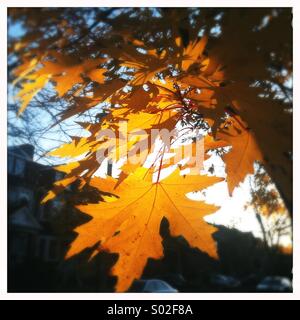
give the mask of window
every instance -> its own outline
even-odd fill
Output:
[[[37,255],[38,257],[43,259],[44,260],[46,248],[46,239],[41,237],[40,237],[38,242],[38,246]]]
[[[22,234],[15,234],[13,238],[11,239],[9,243],[10,249],[10,254],[12,254],[14,256],[19,258],[19,260],[21,260],[27,255],[28,245],[28,235]]]
[[[51,236],[40,236],[37,241],[36,256],[44,261],[49,262],[54,262],[58,260],[59,259],[60,251],[60,247],[59,243],[55,237]]]
[[[58,242],[55,240],[54,239],[52,240],[49,239],[48,255],[47,260],[50,261],[54,261],[58,260],[59,254],[59,249]]]
[[[8,156],[8,173],[10,174],[14,174],[14,157],[12,156]]]
[[[23,159],[17,158],[10,155],[8,157],[8,173],[12,175],[16,175],[19,176],[24,177],[25,171],[26,161]]]
[[[62,172],[57,171],[55,174],[55,180],[58,181],[62,179],[63,179],[64,175],[64,173]]]
[[[53,204],[51,202],[47,202],[47,203],[39,205],[38,212],[38,217],[40,221],[46,222],[50,220],[53,213]]]
[[[20,176],[22,176],[23,178],[25,171],[25,160],[17,158],[15,159],[15,163],[14,174]]]
[[[44,205],[39,205],[38,210],[38,218],[42,221],[46,220],[45,217],[44,209]]]

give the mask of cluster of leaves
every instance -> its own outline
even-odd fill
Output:
[[[147,156],[154,147],[155,141],[150,135],[150,129],[174,129],[180,123],[183,127],[200,128],[208,132],[203,143],[207,159],[209,151],[228,146],[232,148],[222,156],[226,166],[228,189],[230,194],[253,170],[254,161],[260,161],[271,176],[287,205],[291,205],[291,150],[292,121],[291,100],[286,83],[291,77],[291,11],[286,9],[159,9],[155,8],[23,9],[10,9],[9,17],[11,22],[23,24],[25,33],[20,39],[9,44],[9,52],[17,62],[12,71],[15,86],[19,87],[20,115],[37,95],[51,85],[56,92],[56,101],[64,100],[67,106],[60,115],[58,123],[93,109],[99,110],[97,121],[79,122],[80,126],[90,133],[84,137],[72,137],[72,142],[64,145],[52,152],[52,156],[73,158],[74,160],[58,167],[65,175],[46,196],[45,201],[53,198],[76,180],[80,180],[81,188],[87,184],[97,188],[103,196],[103,202],[78,206],[82,212],[92,216],[92,220],[76,229],[78,236],[71,246],[68,257],[99,243],[92,256],[102,250],[120,254],[112,272],[118,279],[116,290],[125,292],[134,280],[140,277],[149,258],[160,259],[163,253],[159,229],[162,218],[167,216],[172,236],[183,236],[193,246],[217,258],[217,251],[212,236],[216,229],[204,222],[203,217],[218,210],[216,206],[189,200],[186,193],[202,190],[222,180],[218,177],[199,175],[181,175],[182,166],[172,161],[168,165],[164,163],[164,153],[171,151],[162,146],[158,158],[150,167],[130,164],[130,154],[126,154],[127,162],[123,165],[118,179],[93,177],[102,162],[112,157],[108,151],[100,160],[96,153],[109,147],[109,139],[97,139],[99,133],[107,129],[118,130],[121,121],[126,121],[129,133],[142,128],[145,133],[140,139],[147,141],[148,147],[136,152]],[[176,170],[165,179],[160,179],[161,171],[172,165],[177,165]],[[126,149],[133,151],[138,147],[138,139],[126,140]]]

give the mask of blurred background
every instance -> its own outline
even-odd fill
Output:
[[[104,108],[101,104],[85,113],[53,126],[68,103],[61,98],[59,104],[55,98],[56,94],[50,84],[37,94],[22,115],[18,116],[20,106],[14,97],[19,88],[13,84],[14,77],[12,71],[18,64],[18,56],[13,48],[18,39],[31,32],[25,19],[49,11],[55,17],[63,16],[76,24],[84,23],[87,29],[93,30],[91,37],[95,37],[107,28],[107,19],[97,21],[97,17],[113,19],[121,15],[162,18],[170,13],[161,8],[100,8],[58,9],[54,11],[46,8],[37,10],[33,13],[21,8],[11,10],[8,17],[8,159],[8,191],[9,271],[8,288],[10,292],[112,292],[116,280],[109,275],[109,270],[117,259],[116,255],[101,253],[88,262],[89,249],[74,258],[65,261],[64,256],[76,235],[73,231],[75,227],[89,220],[88,216],[75,209],[75,204],[96,203],[101,199],[96,189],[87,186],[79,191],[78,181],[66,188],[57,198],[42,205],[41,200],[56,181],[63,178],[62,173],[55,170],[56,165],[64,163],[64,159],[50,157],[47,153],[63,143],[70,142],[72,136],[82,136],[86,134],[77,121],[97,121],[102,114],[98,112]],[[192,194],[191,197],[199,199],[204,196],[211,203],[222,204],[222,208],[214,215],[207,217],[206,221],[220,227],[214,236],[217,243],[220,258],[217,262],[198,250],[192,249],[182,237],[174,238],[170,236],[167,221],[163,221],[161,229],[165,254],[164,260],[158,261],[150,260],[145,269],[142,279],[134,283],[130,291],[137,292],[286,292],[292,291],[292,220],[274,184],[261,166],[257,163],[254,176],[249,176],[241,186],[235,190],[233,197],[229,197],[225,183],[208,189],[203,193]],[[207,23],[211,37],[219,37],[222,33],[222,19],[225,9],[206,9],[206,16],[211,16]],[[288,104],[292,104],[292,77],[282,79],[282,85],[273,87],[279,97]],[[205,165],[205,170],[225,177],[224,164],[220,156],[214,155]],[[172,9],[181,13],[178,15],[188,17],[189,21],[200,19],[202,9],[196,8]],[[106,173],[113,174],[113,168],[107,164]],[[280,210],[286,210],[285,214],[272,214]],[[273,9],[275,16],[280,13],[280,9]],[[280,72],[285,75],[285,70],[281,67]],[[53,29],[58,28],[54,20]]]

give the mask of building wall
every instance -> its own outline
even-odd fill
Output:
[[[39,204],[41,200],[56,178],[56,172],[53,168],[39,164],[34,162],[32,148],[28,146],[8,148],[8,200],[9,242],[9,258],[12,265],[19,264],[30,259],[36,259],[47,262],[56,262],[61,258],[60,239],[55,233],[50,224],[53,212],[57,212],[57,207],[54,211],[54,204],[50,202],[44,205]]]

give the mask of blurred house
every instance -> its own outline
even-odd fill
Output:
[[[8,148],[8,227],[9,249],[9,266],[10,270],[22,264],[26,261],[34,259],[46,262],[55,262],[59,260],[61,256],[61,241],[56,236],[51,227],[50,223],[51,219],[60,209],[61,204],[59,199],[41,206],[41,200],[53,183],[55,181],[60,178],[60,173],[54,170],[52,167],[40,164],[33,161],[34,147],[27,144]]]

